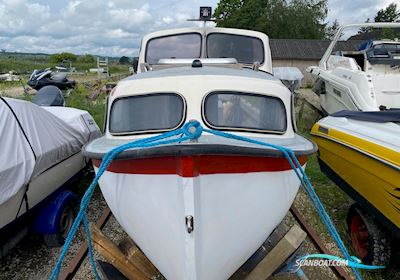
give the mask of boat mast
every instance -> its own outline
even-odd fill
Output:
[[[206,57],[206,52],[205,54],[206,47],[207,27],[207,22],[216,22],[216,18],[212,18],[212,7],[204,6],[202,7],[200,7],[200,11],[199,18],[197,19],[189,19],[186,21],[196,21],[203,22],[202,29],[203,29],[202,36],[203,36],[202,41],[202,48],[201,57],[204,58]]]

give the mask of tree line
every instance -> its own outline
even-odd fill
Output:
[[[339,22],[337,19],[329,25],[326,21],[328,10],[328,5],[327,0],[226,0],[220,0],[214,14],[218,27],[226,27],[248,29],[259,31],[268,34],[270,38],[301,39],[331,39],[339,27]],[[374,19],[375,22],[394,22],[400,20],[400,12],[397,7],[397,4],[393,3],[387,7],[378,11]],[[361,29],[360,32],[370,32],[370,29]]]

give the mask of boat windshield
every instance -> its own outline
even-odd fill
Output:
[[[248,64],[252,64],[255,62],[264,63],[264,49],[263,42],[259,38],[241,35],[221,33],[210,33],[207,37],[207,58],[234,58],[240,63]]]
[[[183,98],[179,95],[174,93],[158,93],[154,94],[151,94],[132,96],[120,98],[114,101],[111,108],[110,114],[109,131],[113,134],[127,134],[151,131],[166,131],[178,128],[184,122],[185,103]]]
[[[393,44],[384,43],[380,44],[377,44],[372,47],[375,49],[385,49],[390,51],[391,50],[399,50],[400,52],[400,43],[398,44]]]
[[[207,124],[214,128],[221,129],[255,131],[282,133],[286,132],[287,123],[285,106],[279,98],[264,95],[234,92],[213,92],[206,97],[203,104],[203,116]]]
[[[190,58],[200,58],[201,55],[202,37],[199,33],[184,33],[182,34],[177,34],[166,36],[154,38],[150,40],[147,44],[146,49],[146,62],[150,64],[157,64],[160,59],[168,59],[175,58],[179,59]]]
[[[393,66],[398,65],[400,65],[400,44],[386,43],[382,43],[374,45],[372,49],[370,49],[366,51],[366,53],[368,60],[371,64],[388,64]]]

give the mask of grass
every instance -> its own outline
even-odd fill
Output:
[[[0,73],[8,73],[9,71],[13,71],[19,74],[29,75],[36,69],[43,69],[51,67],[55,67],[55,63],[50,63],[49,59],[43,58],[39,59],[22,57],[8,56],[0,56]],[[98,63],[83,63],[78,61],[74,63],[73,62],[72,67],[76,68],[76,72],[88,72],[90,68],[96,68]],[[127,73],[129,70],[129,65],[109,64],[109,71],[111,74],[122,73]]]
[[[74,89],[72,91],[69,96],[65,98],[66,102],[66,106],[80,109],[88,111],[92,116],[98,125],[101,130],[104,122],[105,102],[105,96],[101,95],[95,100],[90,100],[89,98],[91,91],[82,84],[78,84],[78,86]],[[107,83],[104,80],[103,84]]]

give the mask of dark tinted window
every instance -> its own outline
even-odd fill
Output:
[[[201,54],[201,46],[202,42],[201,35],[197,33],[190,33],[188,34],[181,34],[162,37],[155,38],[150,40],[147,44],[146,55],[146,62],[150,64],[154,64],[158,63],[159,59],[166,58],[164,59],[175,58],[200,58]]]
[[[378,49],[395,50],[400,50],[400,44],[386,44],[382,43],[384,44],[380,44],[374,45],[373,49],[374,47],[374,49]]]
[[[182,97],[176,94],[170,93],[158,93],[160,94],[143,95],[117,99],[112,105],[110,116],[110,133],[125,133],[154,130],[170,130],[179,126],[182,122],[184,118],[184,102]]]
[[[216,92],[208,95],[205,100],[204,105],[204,113],[207,123],[216,128],[222,128],[270,131],[282,132],[286,131],[287,122],[286,117],[286,111],[283,102],[278,98],[268,96],[253,94],[233,92]]]
[[[236,58],[239,63],[252,64],[255,62],[264,63],[264,49],[262,41],[258,38],[246,36],[229,34],[219,33],[212,33],[207,36],[207,57],[212,58]]]

